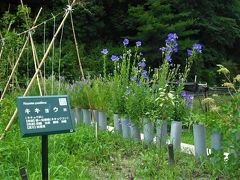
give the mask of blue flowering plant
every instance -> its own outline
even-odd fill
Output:
[[[182,73],[178,73],[178,79],[176,82],[177,86],[175,88],[175,94],[174,111],[172,118],[175,120],[182,121],[186,121],[186,123],[189,119],[190,114],[193,104],[193,95],[186,94],[186,93],[184,90],[184,85],[186,82],[190,72],[193,62],[199,59],[201,55],[202,51],[202,46],[199,44],[194,44],[192,48],[192,50],[187,50],[188,56],[187,60],[186,58],[186,63]]]
[[[126,104],[126,108],[127,114],[131,120],[131,124],[141,126],[143,121],[142,122],[143,117],[149,118],[148,117],[148,110],[153,107],[149,104],[153,105],[152,96],[152,89],[150,86],[151,81],[149,76],[150,72],[151,71],[146,69],[146,65],[145,58],[143,58],[139,61],[135,63],[136,66],[132,66],[131,71],[131,75],[129,85],[125,94]]]
[[[128,90],[129,85],[130,77],[132,73],[131,70],[133,66],[137,63],[140,57],[139,52],[138,52],[142,43],[138,40],[134,49],[129,47],[128,48],[129,44],[130,43],[128,39],[124,39],[123,42],[123,51],[121,55],[112,55],[108,58],[112,61],[113,65],[113,76],[109,76],[108,79],[109,83],[109,87],[110,103],[111,105],[109,110],[113,113],[116,113],[121,115],[125,115],[126,113],[126,102],[125,104],[126,93]]]
[[[174,82],[176,82],[177,76],[179,72],[179,65],[174,65],[172,57],[174,53],[178,52],[178,45],[177,41],[178,37],[176,33],[170,33],[167,38],[165,42],[165,47],[162,47],[159,49],[162,53],[162,57],[163,61],[161,66],[157,69],[155,71],[153,78],[154,84],[153,82],[153,87],[155,90],[155,107],[156,108],[152,109],[152,113],[155,117],[156,118],[164,120],[171,120],[172,115],[174,111],[174,109],[176,98],[176,93],[174,87]]]

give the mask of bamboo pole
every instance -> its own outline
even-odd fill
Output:
[[[72,14],[71,12],[70,14],[71,22],[73,34],[75,45],[76,50],[77,54],[78,61],[81,74],[83,79],[85,80],[85,79],[82,66],[81,61],[79,50],[78,43],[76,37],[76,35],[73,21]]]
[[[4,39],[1,32],[0,33],[0,37],[3,42],[2,41],[3,45],[1,48],[0,55],[0,59],[1,61],[2,52],[3,54],[4,44]]]
[[[24,51],[29,41],[30,36],[28,34],[28,36],[22,48],[15,64],[10,75],[8,79],[8,81],[5,87],[3,92],[2,93],[0,100],[0,102],[2,101],[5,95],[11,80],[13,76],[18,65]],[[33,25],[36,24],[37,21],[39,17],[42,10],[42,9],[41,7],[37,15],[33,24]]]
[[[70,12],[71,11],[66,11],[66,12],[62,21],[53,37],[48,47],[48,48],[45,53],[44,56],[41,61],[37,70],[36,71],[29,84],[23,95],[24,96],[26,96],[30,89],[33,83],[36,78],[37,74],[39,73],[40,69],[46,60],[49,53],[52,47],[53,43],[55,40],[60,30],[67,18]],[[12,125],[13,124],[17,114],[18,110],[17,108],[16,108],[13,115],[10,120],[2,135],[1,136],[0,140],[2,140],[5,136],[7,132],[8,131],[9,131]],[[73,5],[74,4],[76,0],[73,0],[72,4],[70,5]]]
[[[30,36],[30,39],[32,43],[32,46],[33,52],[35,56],[37,67],[39,66],[39,61],[36,49],[36,47],[32,38],[32,36]],[[45,79],[44,81],[45,76],[44,78],[42,72],[41,69],[39,73],[40,77],[41,82],[42,80],[43,86],[45,86]],[[43,91],[45,95],[46,93],[46,88],[43,88]]]
[[[35,69],[36,71],[39,63],[38,62],[38,61],[36,53],[36,51],[32,36],[31,31],[28,32],[28,33],[30,40],[32,48],[33,57],[34,61]],[[41,96],[42,94],[41,85],[39,79],[39,74],[37,74],[37,78],[38,86],[40,94]],[[25,13],[24,12],[25,18],[26,23],[28,27],[29,29],[30,27],[28,23],[27,18],[29,18],[29,14]],[[37,15],[37,16],[41,16],[40,15],[42,8],[40,8],[40,10]],[[21,5],[23,9],[24,7],[24,5],[22,0],[19,1],[21,1]],[[42,75],[41,72],[40,70],[40,74]]]
[[[32,31],[42,25],[46,22],[53,20],[53,17],[52,17],[48,19],[43,22],[39,23],[40,24],[35,25],[29,29],[18,34],[20,37],[20,35],[28,33],[30,31]],[[57,17],[63,14],[64,10],[63,12],[59,13],[56,15],[53,16]]]
[[[30,39],[32,48],[33,57],[34,61],[35,71],[37,71],[37,66],[38,68],[37,62],[35,48],[33,40],[31,34],[31,32],[29,32]],[[37,81],[40,94],[42,97],[42,91],[40,82],[39,78],[39,74],[37,74]]]

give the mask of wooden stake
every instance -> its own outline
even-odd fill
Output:
[[[66,12],[62,21],[53,37],[48,47],[48,48],[45,53],[44,56],[41,61],[38,68],[37,69],[28,86],[23,95],[24,96],[26,96],[28,93],[33,83],[36,78],[38,73],[39,73],[40,69],[46,60],[54,42],[60,30],[67,18],[70,12],[71,11],[66,11]],[[11,127],[16,117],[18,110],[16,107],[15,111],[3,133],[0,139],[1,141],[4,138],[7,132]],[[73,3],[71,4],[74,4],[76,0],[73,0]]]

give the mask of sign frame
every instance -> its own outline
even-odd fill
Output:
[[[54,95],[52,96],[31,96],[17,97],[17,101],[19,120],[20,129],[21,131],[22,137],[28,137],[39,136],[50,135],[54,134],[71,133],[75,131],[75,130],[71,108],[68,95]],[[40,111],[45,110],[45,114]],[[32,116],[32,114],[37,115],[39,116]],[[38,125],[43,124],[45,125]],[[34,113],[31,112],[34,111]]]

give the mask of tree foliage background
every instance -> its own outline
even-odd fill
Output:
[[[89,73],[101,73],[102,69],[102,62],[100,52],[101,49],[108,48],[111,54],[116,54],[122,52],[118,48],[124,38],[129,38],[133,46],[135,41],[140,40],[143,42],[142,52],[146,57],[149,66],[155,67],[161,64],[161,53],[158,49],[165,45],[165,40],[168,33],[175,32],[178,34],[180,51],[174,57],[176,63],[183,64],[187,55],[186,50],[190,48],[194,42],[203,44],[203,55],[201,61],[196,62],[191,76],[197,75],[199,81],[214,84],[220,83],[218,75],[216,72],[216,64],[223,64],[231,70],[235,75],[240,68],[240,52],[239,48],[240,38],[240,0],[234,0],[151,0],[89,0],[86,4],[85,9],[80,6],[74,8],[73,15],[77,37],[80,45],[81,55],[83,62],[84,70]],[[79,73],[76,68],[70,68],[77,66],[77,62],[74,47],[72,43],[72,31],[69,19],[64,26],[63,46],[61,54],[62,62],[61,67],[63,75],[72,80],[78,78]],[[35,17],[40,7],[43,6],[44,10],[40,18],[39,22],[43,21],[62,11],[66,6],[67,0],[58,0],[44,1],[40,4],[33,0],[27,2],[31,9],[31,18]],[[1,24],[0,29],[3,33],[7,23],[5,14],[8,9],[10,14],[16,19],[17,3],[13,4],[9,8],[7,1],[0,2],[1,18]],[[43,45],[43,28],[39,28],[34,34],[34,38],[39,47],[38,54],[43,53],[41,49]],[[46,23],[46,36],[49,43],[53,33],[53,22]],[[15,31],[20,31],[25,28],[21,25],[20,19],[13,24]],[[55,57],[51,57],[57,62],[59,53],[55,53]],[[56,18],[56,26],[60,24],[61,18]],[[59,51],[59,43],[56,43],[56,51]],[[52,68],[48,69],[49,75]],[[57,74],[57,66],[54,70]],[[26,74],[25,70],[20,74]]]

